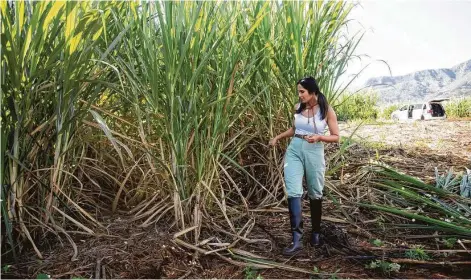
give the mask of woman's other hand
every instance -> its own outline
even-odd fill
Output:
[[[313,135],[306,137],[307,142],[312,143],[320,142],[321,140],[321,136],[319,135]]]

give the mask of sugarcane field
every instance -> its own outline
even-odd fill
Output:
[[[2,0],[0,49],[1,115],[0,153],[1,211],[1,279],[427,279],[471,279],[471,52],[471,37],[459,33],[471,24],[471,2],[463,1],[350,1],[48,1]]]

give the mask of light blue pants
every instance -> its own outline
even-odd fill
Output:
[[[306,175],[308,194],[311,199],[322,198],[325,178],[325,168],[324,145],[322,142],[315,143],[311,143],[299,138],[292,138],[292,139],[287,149],[284,160],[284,178],[288,197],[301,197],[303,193],[303,176]]]

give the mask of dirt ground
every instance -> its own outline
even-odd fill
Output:
[[[20,263],[10,267],[7,274],[3,273],[2,279],[23,278],[34,278],[46,274],[52,278],[73,279],[197,279],[254,279],[258,277],[262,279],[360,279],[370,278],[381,279],[387,278],[406,279],[428,278],[435,279],[456,279],[469,278],[471,274],[471,267],[467,265],[440,265],[439,263],[466,260],[466,254],[433,255],[433,263],[402,264],[399,273],[385,274],[379,270],[364,269],[370,262],[382,254],[387,254],[389,258],[401,258],[402,252],[390,253],[381,251],[374,255],[362,249],[372,246],[366,238],[345,225],[324,221],[322,227],[322,235],[324,242],[320,248],[311,248],[304,237],[304,251],[293,258],[283,257],[281,253],[290,240],[288,229],[289,221],[287,213],[281,211],[277,213],[261,213],[253,216],[257,225],[250,238],[268,238],[272,244],[246,244],[238,248],[268,260],[300,269],[321,274],[309,274],[304,272],[273,268],[268,269],[246,268],[232,264],[215,255],[204,256],[200,254],[195,258],[195,253],[182,248],[172,241],[172,235],[164,222],[147,229],[137,228],[135,224],[116,221],[108,227],[113,236],[91,237],[74,237],[78,250],[78,256],[74,261],[72,247],[67,242],[52,244],[41,244],[44,259],[39,261],[33,252],[22,258]],[[327,212],[334,206],[328,202],[326,208]],[[304,216],[305,224],[309,224],[309,218]]]
[[[53,278],[143,278],[240,279],[322,278],[326,279],[341,278],[404,278],[454,279],[471,277],[470,253],[458,246],[457,252],[443,253],[434,252],[440,245],[431,238],[430,245],[432,260],[428,262],[401,262],[405,255],[400,246],[418,244],[420,239],[407,239],[400,231],[379,231],[372,221],[357,220],[359,226],[342,222],[342,211],[356,212],[358,208],[340,207],[327,198],[323,207],[324,211],[322,229],[323,245],[318,248],[310,248],[305,237],[305,251],[293,258],[284,258],[281,253],[283,249],[290,241],[288,213],[284,207],[251,212],[248,216],[254,220],[254,227],[249,236],[250,239],[269,240],[269,243],[239,243],[238,249],[274,262],[296,268],[303,271],[296,271],[278,268],[262,269],[241,267],[241,259],[230,259],[228,253],[204,255],[185,248],[174,242],[172,237],[177,229],[164,220],[147,228],[139,228],[135,223],[127,222],[128,216],[102,217],[108,221],[106,234],[98,236],[73,236],[77,249],[77,257],[73,259],[74,249],[64,236],[59,243],[56,238],[43,238],[39,245],[45,259],[39,260],[32,250],[21,257],[20,262],[9,267],[8,272],[2,274],[2,278],[35,278],[40,274],[49,274]],[[433,180],[435,166],[442,171],[452,167],[462,170],[466,167],[471,168],[471,121],[436,121],[409,123],[384,123],[363,125],[356,133],[356,139],[370,147],[370,152],[382,161],[411,175],[427,180]],[[402,265],[399,272],[390,274],[377,270],[364,268],[374,260],[383,257],[388,260],[395,259]],[[349,163],[344,175],[365,163],[365,148],[358,147],[349,153]],[[391,251],[384,249],[377,251],[371,249],[371,239],[388,240]],[[233,242],[222,235],[215,234],[212,228],[204,228],[201,240],[213,234],[224,242]],[[349,135],[357,127],[353,124],[341,123],[341,136]],[[340,179],[331,178],[332,183],[337,184],[338,190],[349,188],[348,184],[342,184]],[[409,234],[418,238],[425,233],[418,230]],[[310,231],[309,217],[305,216],[306,233]],[[309,213],[307,200],[303,212]],[[241,228],[246,221],[242,222],[233,224]],[[471,245],[470,241],[462,245],[469,249]]]
[[[365,268],[374,258],[381,258],[382,253],[391,257],[401,258],[402,252],[391,253],[378,251],[374,256],[363,249],[372,246],[366,238],[346,225],[324,221],[322,227],[322,237],[325,241],[320,248],[311,248],[308,244],[308,239],[304,238],[304,251],[291,259],[281,255],[283,249],[289,242],[290,238],[288,230],[289,220],[286,212],[281,211],[277,213],[259,213],[252,216],[256,223],[256,227],[251,234],[250,238],[267,238],[271,244],[244,244],[238,248],[268,260],[307,271],[321,273],[321,275],[275,268],[266,269],[246,268],[232,264],[214,254],[206,256],[200,254],[195,258],[194,252],[180,247],[172,241],[171,228],[166,227],[165,222],[146,229],[138,228],[135,224],[115,220],[108,228],[112,236],[92,237],[74,237],[78,250],[78,256],[74,261],[72,247],[67,242],[52,244],[40,244],[45,259],[39,261],[32,251],[22,258],[20,263],[9,268],[10,273],[2,275],[2,279],[17,278],[36,278],[41,274],[47,274],[52,278],[75,279],[180,279],[254,279],[258,277],[264,279],[362,279],[369,278],[382,279],[386,278],[407,279],[427,278],[436,279],[450,279],[469,278],[471,274],[471,265],[440,265],[439,263],[467,260],[466,254],[433,255],[433,263],[401,264],[400,272],[389,274]],[[335,206],[328,202],[325,208],[327,212]],[[304,216],[305,224],[309,225],[309,218]]]
[[[393,122],[374,123],[372,124],[362,124],[354,134],[353,138],[365,142],[369,142],[372,146],[382,148],[390,147],[408,149],[425,149],[435,156],[443,156],[452,155],[463,158],[471,164],[471,120],[438,120],[434,121]],[[358,127],[359,123],[340,123],[341,135],[344,137],[351,135]]]

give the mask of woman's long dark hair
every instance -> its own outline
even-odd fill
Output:
[[[297,82],[297,85],[301,85],[304,88],[310,93],[308,94],[316,94],[321,114],[321,119],[325,119],[326,117],[329,106],[326,98],[319,88],[316,81],[313,77],[308,77],[302,79]],[[296,114],[300,114],[306,107],[306,104],[301,102],[299,107],[296,112]]]

